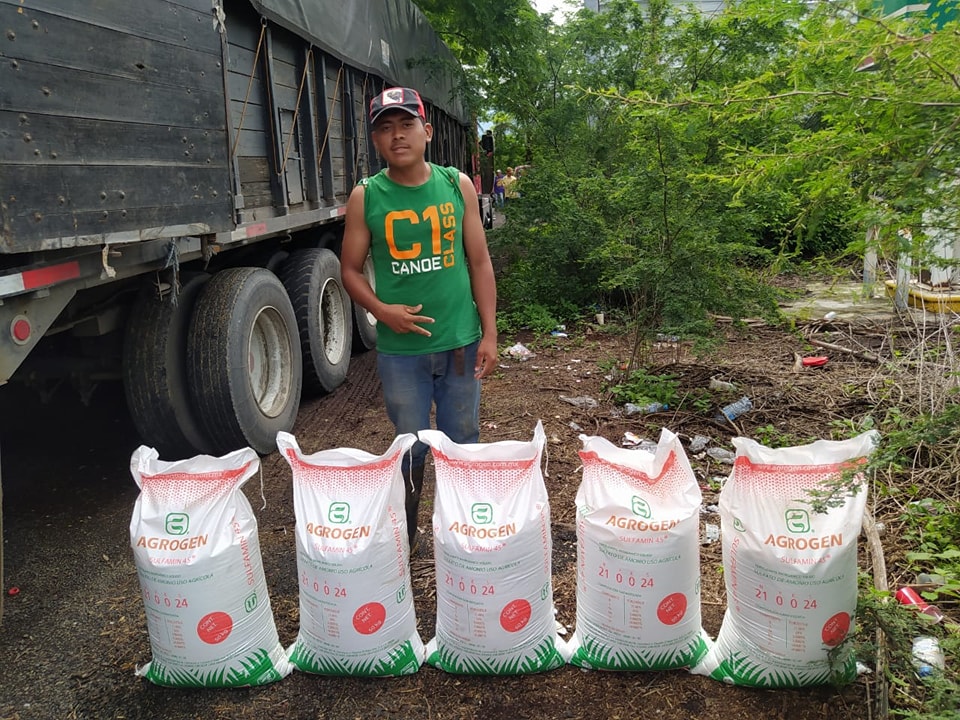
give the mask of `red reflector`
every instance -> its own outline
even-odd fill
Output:
[[[246,235],[249,239],[249,237],[254,237],[267,232],[267,227],[266,223],[259,223],[257,224],[251,225],[246,228]]]
[[[62,281],[80,277],[79,261],[73,261],[66,263],[25,271],[21,273],[24,289],[28,290],[55,284]]]
[[[25,343],[29,338],[31,334],[31,326],[28,320],[22,318],[15,319],[10,330],[15,341],[19,343]]]

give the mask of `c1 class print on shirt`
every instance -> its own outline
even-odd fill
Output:
[[[453,268],[456,263],[456,241],[457,219],[454,203],[446,202],[439,205],[429,205],[419,217],[414,210],[389,211],[384,220],[384,233],[391,257],[391,273],[395,275],[405,275],[437,271],[443,268]],[[414,241],[408,249],[401,249],[397,244],[398,234],[395,230],[395,226],[400,223],[409,223],[417,226],[421,222],[429,222],[431,229],[431,249],[429,255],[424,257],[422,243]]]

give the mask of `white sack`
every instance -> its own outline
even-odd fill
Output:
[[[557,668],[565,663],[555,624],[551,575],[552,542],[548,499],[540,466],[545,439],[542,424],[538,422],[532,442],[505,441],[486,444],[456,444],[440,431],[420,430],[419,439],[431,446],[436,470],[436,494],[433,521],[437,590],[436,636],[427,645],[427,662],[443,670],[455,673],[501,675],[537,672]]]
[[[228,687],[269,684],[286,676],[292,669],[280,644],[273,617],[261,559],[256,518],[240,487],[259,470],[259,458],[252,449],[239,450],[219,458],[204,455],[176,462],[159,461],[157,451],[141,445],[131,456],[131,472],[140,489],[130,525],[130,538],[144,602],[153,659],[136,673],[159,685],[183,687]]]
[[[416,673],[424,660],[425,649],[417,631],[411,584],[401,461],[416,439],[412,434],[399,435],[383,455],[376,456],[364,451],[345,448],[326,450],[304,457],[293,435],[281,431],[277,437],[278,449],[292,467],[300,606],[300,629],[295,643],[288,649],[291,662],[301,670],[324,675],[386,676]]]
[[[851,681],[856,675],[856,662],[851,653],[837,649],[853,627],[857,596],[857,542],[868,492],[862,483],[855,495],[846,497],[842,506],[814,514],[807,491],[823,488],[872,452],[879,435],[872,431],[845,441],[819,441],[801,446],[773,450],[746,438],[734,438],[737,455],[731,475],[724,485],[719,500],[727,607],[716,642],[694,672],[732,684],[761,687],[795,687]]]
[[[570,642],[571,663],[582,667],[612,670],[663,670],[694,666],[707,651],[709,639],[701,627],[699,532],[701,491],[678,436],[663,428],[655,453],[619,448],[603,438],[581,435],[583,476],[577,495],[577,588],[576,627]]]

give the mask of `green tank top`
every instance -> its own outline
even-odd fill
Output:
[[[387,304],[423,305],[419,314],[434,318],[435,323],[423,325],[431,334],[430,338],[413,332],[398,334],[382,323],[377,325],[377,351],[388,354],[413,355],[440,352],[465,346],[479,339],[481,332],[478,312],[474,302],[463,243],[462,226],[465,206],[459,183],[459,170],[431,164],[431,176],[424,184],[414,187],[403,186],[391,181],[384,170],[360,183],[365,186],[364,199],[365,220],[371,235],[371,248],[377,296]]]

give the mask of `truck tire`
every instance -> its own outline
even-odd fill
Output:
[[[492,229],[494,225],[493,196],[489,194],[485,194],[483,195],[478,195],[478,200],[483,227],[487,230]]]
[[[200,420],[217,454],[223,454],[248,446],[263,455],[276,450],[276,432],[292,430],[298,411],[303,375],[296,315],[283,285],[273,273],[263,268],[234,268],[221,271],[212,277],[199,297],[192,316],[187,351],[189,384],[197,405]]]
[[[350,300],[341,281],[339,260],[332,250],[326,249],[310,249],[294,252],[279,268],[278,274],[291,301],[297,320],[302,355],[304,392],[313,394],[328,393],[340,386],[347,376],[351,354],[353,323]]]
[[[160,299],[153,283],[145,284],[136,298],[126,324],[123,350],[122,373],[125,395],[131,418],[143,442],[156,448],[163,459],[173,460],[191,457],[197,453],[209,453],[210,447],[193,406],[187,378],[187,339],[191,314],[198,295],[210,278],[205,272],[181,275],[181,288],[175,303],[169,298]]]
[[[2,499],[3,495],[2,490],[2,457],[0,457],[0,625],[2,625],[3,611],[3,598],[6,592],[6,587],[4,581],[3,546],[3,506]]]
[[[377,322],[375,317],[358,304],[353,303],[354,317],[353,348],[355,352],[364,352],[375,348],[377,335]],[[375,291],[376,287],[372,257],[368,254],[363,266],[363,274]]]

